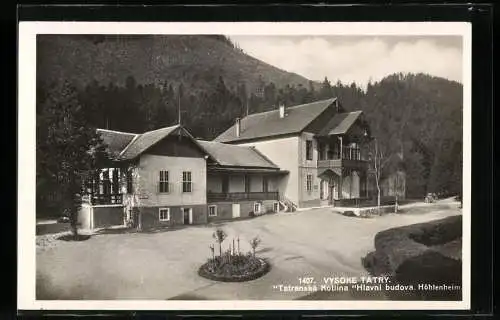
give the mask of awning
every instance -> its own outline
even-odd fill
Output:
[[[289,171],[285,170],[277,170],[262,168],[257,168],[235,167],[214,166],[212,166],[214,167],[208,167],[207,172],[208,170],[208,174],[213,173],[241,173],[245,174],[248,173],[269,174],[280,175],[284,175],[289,173]]]
[[[318,168],[318,177],[323,176],[339,176],[339,173],[336,172],[334,168]]]

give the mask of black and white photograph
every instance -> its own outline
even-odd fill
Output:
[[[470,31],[465,23],[105,23],[26,22],[20,24],[19,162],[24,164],[18,176],[19,194],[19,287],[24,293],[22,303],[30,308],[85,309],[98,302],[99,309],[153,306],[158,309],[307,308],[337,309],[376,308],[401,309],[465,309],[469,305],[470,265]]]

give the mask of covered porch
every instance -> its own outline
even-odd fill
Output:
[[[331,205],[335,206],[356,205],[369,199],[368,190],[368,181],[367,172],[362,170],[343,167],[331,168],[318,169],[318,177],[320,180],[319,186],[320,190],[320,199],[322,205]]]
[[[132,171],[127,165],[115,164],[108,167],[97,170],[93,176],[88,176],[84,183],[83,198],[83,202],[90,205],[119,205],[123,204],[125,195],[132,192],[132,187],[133,183],[132,178]]]
[[[229,168],[209,168],[207,175],[207,202],[227,202],[250,201],[279,200],[279,192],[283,177],[288,173],[287,171],[259,169]]]

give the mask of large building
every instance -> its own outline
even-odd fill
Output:
[[[346,112],[336,98],[292,107],[281,106],[275,110],[251,115],[236,120],[235,124],[212,141],[197,140],[183,127],[179,125],[138,134],[99,129],[98,132],[108,147],[109,165],[86,185],[87,194],[79,216],[81,226],[88,229],[127,224],[142,228],[191,224],[202,224],[212,221],[246,217],[270,212],[331,205],[346,204],[368,196],[368,164],[365,145],[370,139],[370,132],[361,111]]]
[[[216,138],[215,141],[233,145],[253,147],[282,169],[290,173],[280,181],[279,189],[282,196],[300,208],[324,205],[334,205],[336,200],[347,199],[358,199],[367,196],[367,179],[368,167],[366,143],[370,140],[370,131],[361,111],[346,112],[336,98],[287,108],[282,105],[276,110],[250,115],[240,120]]]

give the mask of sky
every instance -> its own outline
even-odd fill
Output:
[[[462,40],[460,36],[312,36],[246,36],[229,35],[247,54],[282,69],[299,74],[311,80],[322,81],[326,76],[333,84],[338,80],[344,83],[355,82],[364,88],[369,81],[377,81],[390,74],[399,72],[426,73],[462,83]]]

